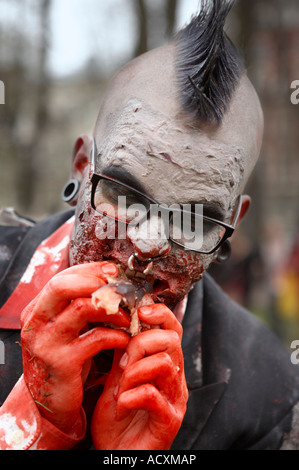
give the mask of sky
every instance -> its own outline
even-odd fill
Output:
[[[103,63],[103,68],[114,67],[117,62],[123,62],[127,55],[133,50],[136,38],[136,33],[134,17],[132,6],[132,0],[53,0],[51,15],[51,37],[48,68],[51,73],[57,76],[63,76],[71,74],[81,69],[92,56],[98,57]],[[184,25],[196,11],[200,2],[199,0],[180,0],[178,12],[178,20],[177,27]],[[165,0],[147,0],[153,2],[163,3]]]
[[[49,73],[56,78],[71,75],[83,69],[91,58],[95,57],[101,61],[102,67],[109,72],[125,62],[132,56],[136,42],[137,34],[133,0],[52,0],[50,14],[48,62],[47,67]],[[39,23],[37,13],[41,0],[0,0],[0,25],[4,23],[6,33],[13,32],[17,30],[23,32],[25,38],[30,37],[32,42],[38,40]],[[176,29],[186,24],[197,10],[200,4],[200,0],[178,0],[177,24]],[[166,0],[145,0],[151,7],[156,3],[162,5]],[[22,46],[26,61],[26,42]],[[2,44],[2,48],[6,46]]]

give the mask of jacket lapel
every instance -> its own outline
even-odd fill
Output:
[[[189,394],[186,413],[180,429],[172,445],[171,450],[187,450],[192,448],[206,424],[214,409],[223,396],[227,387],[227,383],[223,378],[229,377],[229,369],[223,366],[219,372],[219,381],[205,385],[203,383],[202,356],[202,324],[204,300],[204,280],[197,284],[191,293],[189,294],[187,307],[183,323],[183,335],[182,346],[184,357],[185,373]]]
[[[171,448],[173,450],[187,450],[192,449],[193,444],[195,443],[206,424],[215,407],[223,395],[227,387],[227,383],[223,382],[220,382],[189,391],[188,407],[181,427]]]

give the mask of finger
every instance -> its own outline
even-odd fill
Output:
[[[167,352],[171,358],[176,367],[183,367],[183,358],[180,339],[178,335],[175,331],[158,329],[154,329],[150,330],[147,330],[132,338],[125,352],[120,361],[119,365],[122,369],[134,363],[146,356],[149,356],[161,352]]]
[[[79,297],[89,297],[96,290],[105,285],[105,281],[95,276],[75,274],[71,276],[67,275],[63,276],[54,276],[46,285],[43,289],[38,298],[34,308],[34,315],[35,319],[47,321],[62,311],[68,304],[72,300]]]
[[[154,304],[141,307],[138,310],[138,315],[141,320],[150,325],[160,325],[161,329],[174,330],[179,336],[181,340],[183,331],[182,327],[171,310],[163,304]]]
[[[125,391],[132,389],[143,384],[150,383],[154,384],[159,391],[170,401],[173,402],[180,394],[180,389],[179,385],[181,381],[179,374],[180,369],[174,365],[170,357],[167,353],[158,353],[153,356],[147,357],[128,367],[124,371],[119,384],[118,396]]]
[[[79,298],[71,302],[55,319],[55,334],[59,335],[60,338],[67,337],[71,335],[78,335],[81,330],[89,323],[108,323],[117,327],[124,328],[129,328],[130,324],[130,315],[121,308],[119,308],[119,312],[115,314],[107,314],[106,310],[102,308],[96,308],[93,304],[91,298]]]
[[[145,410],[151,413],[151,417],[159,422],[160,426],[169,422],[169,405],[167,401],[152,384],[145,384],[122,393],[119,397],[117,401],[116,416],[119,421],[127,417],[128,413],[133,410]]]
[[[117,277],[118,273],[118,268],[114,263],[106,261],[102,261],[104,262],[87,263],[76,265],[66,269],[60,273],[57,274],[57,276],[77,274],[87,274],[102,278],[107,281],[110,276]]]
[[[113,357],[113,361],[110,373],[107,378],[106,382],[105,383],[105,390],[107,391],[108,389],[112,390],[113,395],[114,399],[117,395],[119,387],[119,382],[123,372],[119,367],[119,361],[123,353],[123,350],[119,349],[115,349],[114,352]]]
[[[112,349],[125,349],[130,339],[126,333],[122,331],[99,327],[97,327],[81,335],[70,344],[70,352],[72,361],[76,361],[83,364],[88,359],[94,356],[103,350]]]

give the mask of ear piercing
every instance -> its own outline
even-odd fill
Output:
[[[230,258],[231,254],[231,245],[229,241],[227,239],[220,248],[217,254],[216,261],[217,259],[218,263],[223,263],[227,261]]]
[[[76,197],[79,191],[80,185],[79,181],[76,179],[71,179],[63,188],[61,194],[61,199],[72,206],[76,205]]]

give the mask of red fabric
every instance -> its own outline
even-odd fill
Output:
[[[85,414],[82,408],[76,423],[70,435],[66,435],[41,416],[33,399],[22,377],[21,377],[0,410],[0,450],[67,450],[72,448],[84,437],[86,430],[86,423]]]
[[[74,217],[72,217],[49,237],[41,243],[35,252],[29,264],[18,285],[12,294],[0,310],[0,328],[7,329],[20,329],[20,315],[22,311],[35,297],[52,277],[56,274],[69,266],[69,244],[73,227]]]
[[[41,416],[35,403],[22,377],[21,377],[2,406],[0,412],[0,449],[5,450],[34,450],[66,450],[71,448],[75,445],[84,437],[86,430],[86,420],[84,410],[82,409],[71,435],[66,435]],[[18,285],[8,300],[0,310],[0,328],[20,329],[20,315],[22,311],[34,298],[51,278],[56,274],[69,266],[69,244],[73,227],[74,218],[73,217],[39,245]]]

